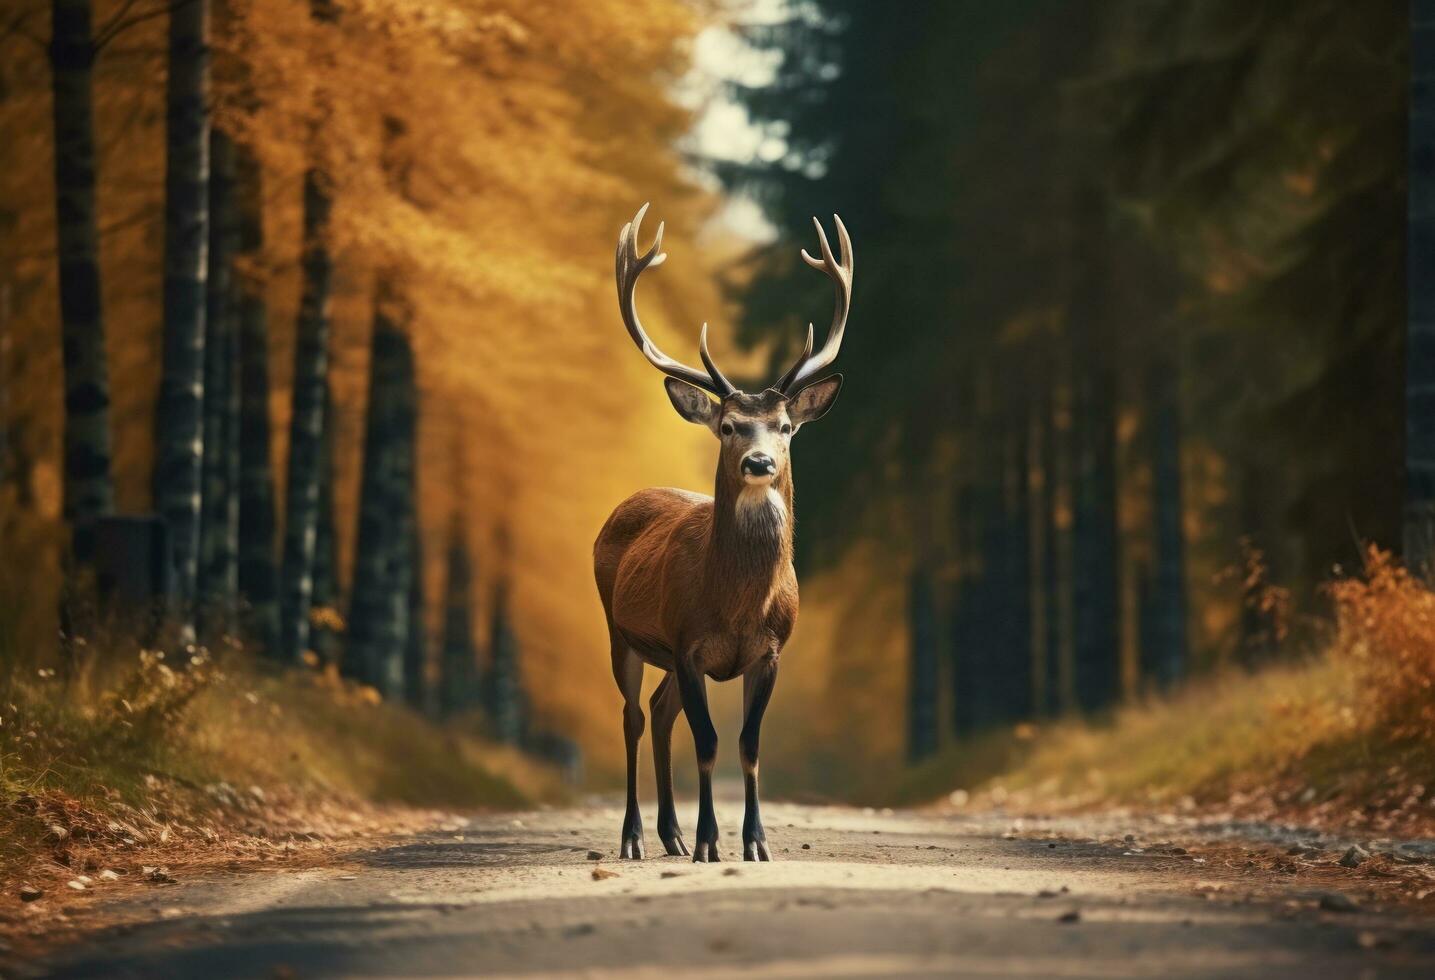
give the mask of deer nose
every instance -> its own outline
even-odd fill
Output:
[[[776,475],[776,463],[769,455],[762,453],[753,453],[743,458],[741,466],[744,476],[769,477]]]

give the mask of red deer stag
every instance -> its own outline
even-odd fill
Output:
[[[744,681],[744,720],[738,743],[745,777],[744,860],[771,860],[757,801],[759,728],[776,680],[780,653],[792,630],[798,613],[798,587],[793,566],[793,484],[789,462],[790,440],[802,425],[822,417],[837,399],[841,375],[810,380],[834,361],[841,344],[850,303],[853,267],[851,243],[842,222],[835,216],[841,259],[834,258],[821,224],[814,219],[823,258],[801,257],[835,283],[836,309],[827,341],[815,356],[811,324],[799,360],[770,388],[753,395],[740,391],[719,371],[708,350],[704,323],[698,348],[705,371],[669,359],[647,336],[637,316],[634,293],[641,272],[664,261],[661,223],[653,246],[640,257],[635,244],[646,204],[620,234],[616,259],[619,305],[628,333],[650,363],[666,375],[666,393],[681,417],[708,428],[721,442],[713,497],[672,488],[650,488],[634,494],[617,507],[600,532],[594,547],[595,578],[609,626],[613,672],[624,701],[623,722],[627,759],[627,806],[621,833],[621,857],[639,859],[645,855],[637,793],[637,752],[645,721],[639,698],[645,663],[666,672],[650,701],[658,798],[658,833],[669,855],[687,854],[674,807],[670,754],[671,733],[678,711],[685,711],[692,731],[700,776],[700,803],[693,860],[718,861],[718,830],[713,808],[712,777],[718,741],[706,700],[706,677],[722,682],[741,675]]]

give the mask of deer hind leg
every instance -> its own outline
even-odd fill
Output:
[[[771,861],[771,856],[767,844],[760,814],[758,787],[758,759],[760,730],[763,717],[776,681],[778,660],[777,655],[769,654],[752,666],[744,675],[744,722],[739,741],[745,786],[745,810],[743,830],[744,861]]]
[[[644,729],[645,721],[641,706],[641,687],[644,667],[640,658],[630,649],[625,641],[614,632],[612,639],[612,663],[614,676],[624,700],[623,721],[627,768],[627,791],[626,810],[621,833],[620,858],[641,860],[644,856],[643,832],[637,792],[638,747]]]
[[[690,649],[675,656],[677,677],[684,712],[688,719],[694,742],[699,770],[699,810],[693,858],[695,862],[718,862],[718,831],[713,802],[712,780],[718,740],[708,707],[704,674],[696,666],[696,650]]]
[[[668,672],[650,699],[653,753],[657,786],[658,804],[657,829],[668,855],[686,855],[690,853],[683,839],[675,810],[671,763],[671,739],[673,724],[683,708],[674,673]]]

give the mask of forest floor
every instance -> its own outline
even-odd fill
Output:
[[[952,975],[1057,977],[1190,976],[1435,976],[1435,901],[1411,895],[1406,878],[1435,876],[1428,853],[1417,847],[1342,865],[1350,841],[1312,831],[1163,814],[1016,815],[1001,811],[879,810],[772,803],[764,809],[774,863],[735,863],[742,804],[730,786],[719,801],[725,863],[701,866],[676,856],[621,863],[613,855],[622,812],[611,799],[595,799],[578,806],[438,819],[423,831],[398,830],[255,869],[200,868],[172,883],[129,876],[89,891],[56,894],[50,911],[22,912],[37,919],[62,909],[69,924],[14,948],[0,974],[19,977],[287,977],[496,975],[671,976],[827,977]]]
[[[494,745],[458,724],[444,728],[324,673],[267,671],[238,658],[220,672],[203,667],[171,671],[141,656],[142,666],[101,683],[96,679],[63,686],[43,672],[32,683],[0,689],[0,958],[87,927],[87,913],[126,888],[166,886],[200,876],[263,869],[320,867],[380,839],[456,823],[449,813],[509,809],[567,798],[558,773],[511,748]]]

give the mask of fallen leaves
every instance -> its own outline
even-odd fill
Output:
[[[599,866],[592,869],[591,876],[594,881],[599,881],[619,877],[619,873],[607,870]]]

